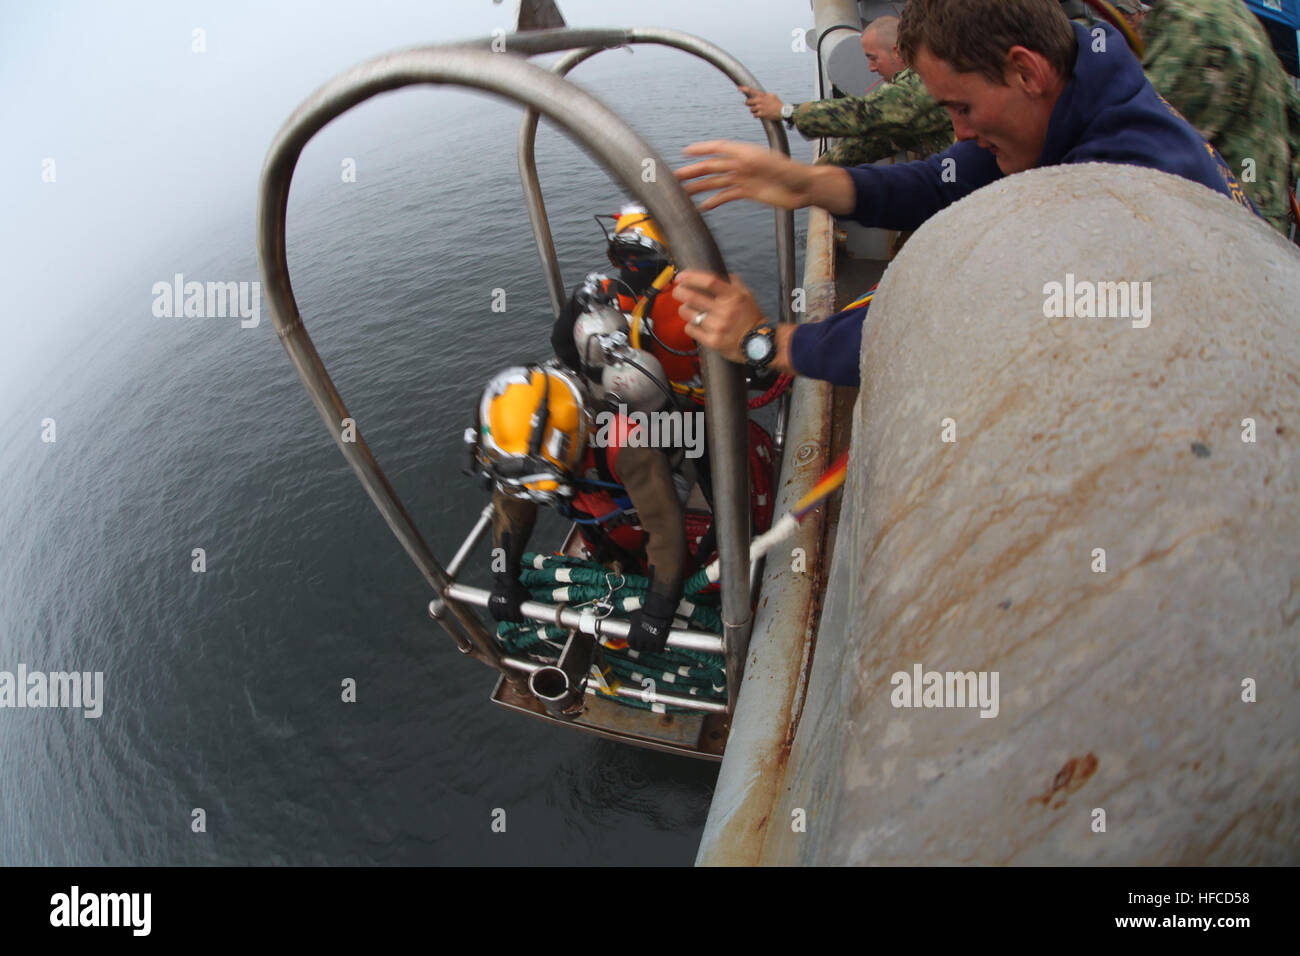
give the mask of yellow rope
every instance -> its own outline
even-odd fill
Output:
[[[632,312],[632,321],[630,325],[630,340],[633,348],[641,349],[641,322],[652,299],[653,298],[647,293],[640,296]],[[675,274],[675,266],[667,265],[650,285],[657,292],[661,292],[672,280]]]

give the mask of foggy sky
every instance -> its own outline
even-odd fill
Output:
[[[380,0],[376,2],[219,0],[215,2],[87,2],[7,4],[0,30],[0,121],[5,147],[0,154],[0,193],[6,224],[0,249],[6,295],[0,365],[0,401],[26,389],[67,350],[83,340],[106,296],[121,293],[122,278],[157,260],[162,280],[167,250],[201,242],[203,232],[243,216],[252,247],[253,208],[261,163],[276,130],[309,93],[343,69],[391,49],[484,35],[513,26],[515,0]],[[743,5],[711,0],[560,0],[569,26],[668,26],[696,33],[743,57],[745,50],[788,50],[792,29],[812,26],[808,0],[749,0]],[[203,29],[206,53],[193,52],[193,29]],[[41,182],[45,160],[54,159],[55,183]]]

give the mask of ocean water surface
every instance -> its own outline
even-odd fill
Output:
[[[709,805],[717,767],[549,728],[488,703],[494,673],[461,655],[425,612],[430,593],[331,442],[263,312],[255,329],[234,318],[157,318],[152,287],[159,280],[257,281],[252,191],[241,205],[219,207],[182,242],[86,291],[79,311],[53,319],[78,326],[75,345],[11,407],[0,457],[0,669],[103,671],[104,715],[94,720],[70,710],[0,710],[0,864],[158,864],[691,863]],[[288,248],[294,287],[305,322],[350,411],[435,553],[447,560],[486,498],[462,472],[461,434],[482,384],[505,363],[547,357],[550,314],[514,163],[519,109],[479,94],[414,89],[384,96],[331,125],[306,148],[289,201]],[[629,120],[674,165],[684,144],[705,138],[761,138],[738,93],[713,69],[672,51],[607,52],[573,74]],[[541,177],[568,287],[603,265],[603,239],[592,214],[613,212],[626,198],[601,170],[556,130],[543,127],[538,147]],[[776,289],[772,213],[737,203],[706,215],[728,262],[773,309]],[[811,87],[806,56],[745,61],[771,88],[801,93]],[[340,156],[356,160],[357,182],[341,181]],[[38,421],[55,419],[58,440],[42,443]],[[356,680],[357,703],[341,702],[343,679]],[[491,831],[493,809],[506,809],[506,833]],[[506,312],[491,311],[493,289],[506,290]],[[206,571],[192,571],[194,548],[205,550]],[[195,808],[205,811],[206,833],[192,831]]]

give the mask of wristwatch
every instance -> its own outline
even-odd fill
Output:
[[[781,117],[789,129],[794,127],[793,116],[794,112],[799,104],[784,104],[781,111]]]
[[[776,353],[775,330],[770,324],[764,323],[756,327],[746,334],[742,341],[741,350],[746,360],[746,364],[752,371],[762,371],[772,362]]]

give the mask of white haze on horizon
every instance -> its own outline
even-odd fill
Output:
[[[0,249],[10,306],[4,314],[0,401],[9,406],[58,364],[59,355],[83,342],[104,296],[120,294],[123,277],[149,267],[206,229],[229,228],[233,216],[242,218],[253,246],[253,203],[262,160],[277,129],[310,91],[346,68],[390,49],[478,36],[512,26],[516,3],[481,0],[391,0],[366,4],[285,0],[263,5],[245,0],[174,4],[155,2],[85,3],[16,6],[0,36],[0,73],[7,96],[0,100],[0,123],[7,147],[0,156],[3,207],[8,221]],[[571,26],[669,26],[702,36],[739,55],[789,50],[791,30],[812,25],[808,0],[752,0],[738,17],[734,5],[693,0],[560,0],[560,8]],[[393,112],[370,102],[359,109],[361,127],[380,128]],[[206,53],[193,53],[192,30],[205,30]],[[482,107],[464,99],[451,107],[452,118]],[[41,182],[45,159],[54,159],[56,182]]]

